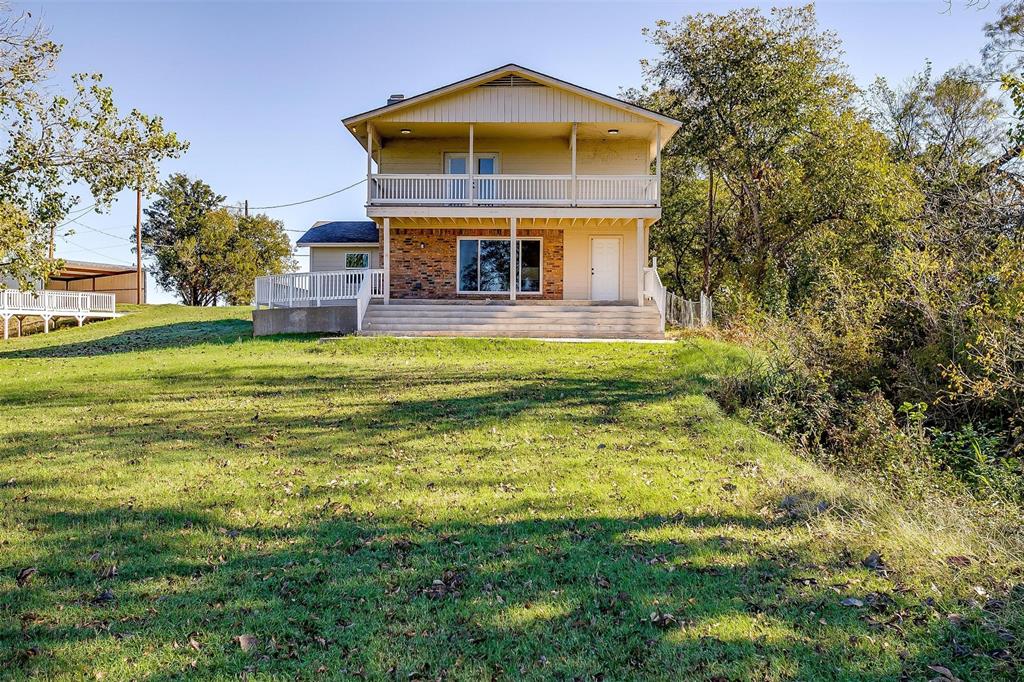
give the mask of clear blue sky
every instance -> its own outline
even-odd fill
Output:
[[[62,76],[78,71],[101,72],[121,107],[165,116],[166,125],[192,143],[187,155],[162,167],[163,174],[180,171],[203,179],[232,202],[248,199],[253,206],[284,203],[323,194],[363,178],[366,154],[339,124],[342,117],[382,105],[390,92],[411,95],[512,61],[610,95],[640,82],[639,58],[651,54],[640,30],[661,18],[673,20],[696,11],[722,11],[749,3],[702,2],[432,3],[339,2],[335,3],[48,3],[19,3],[51,27],[51,37],[64,46],[59,68]],[[851,74],[864,85],[880,74],[899,81],[931,59],[937,72],[976,59],[983,40],[982,25],[996,15],[998,1],[980,10],[954,0],[951,14],[942,0],[911,2],[819,2],[819,21],[842,37]],[[268,212],[284,221],[293,239],[318,219],[364,219],[362,186],[320,202]],[[76,234],[58,243],[57,254],[63,258],[134,263],[127,241],[75,226]],[[107,215],[88,214],[80,220],[89,226],[125,238],[134,230],[134,195],[126,192]],[[150,302],[170,302],[174,297],[150,287]]]

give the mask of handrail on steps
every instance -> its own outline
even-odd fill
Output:
[[[364,316],[370,302],[371,296],[371,278],[368,273],[362,280],[359,286],[356,297],[357,319],[357,331],[362,331]]]
[[[644,293],[645,297],[653,300],[659,312],[661,331],[664,331],[666,319],[666,289],[660,279],[657,266],[657,258],[652,256],[652,266],[644,268]]]

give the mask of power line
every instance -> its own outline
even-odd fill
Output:
[[[308,199],[292,202],[274,205],[262,206],[250,206],[248,210],[266,210],[282,208],[305,204],[321,200],[338,194],[342,192],[346,191],[366,182],[365,177],[363,179],[334,191]],[[236,209],[240,207],[232,205],[222,205],[222,208]]]
[[[77,248],[84,250],[102,257],[108,260],[112,260],[107,255],[98,251],[73,242],[65,237],[64,240],[69,244]],[[122,265],[128,267],[131,265],[114,259],[113,264]],[[118,246],[110,248],[122,248]]]
[[[55,230],[65,226],[70,223],[75,221],[78,218],[84,215],[95,207],[98,203],[94,203],[84,209],[83,209],[73,218],[67,220],[59,225],[55,226]]]
[[[356,182],[328,193],[307,199],[275,205],[259,206],[252,207],[246,206],[246,210],[269,210],[290,207],[314,202],[336,195],[365,183],[368,180],[364,178]],[[60,224],[54,229],[58,229],[72,223],[106,236],[132,243],[131,239],[104,231],[81,222],[79,218],[95,207],[98,203],[94,203],[78,212],[75,216]],[[72,242],[65,237],[65,241],[79,248],[99,255],[103,255],[96,251]],[[283,228],[285,232],[304,233],[308,230]],[[147,244],[143,246],[168,247],[173,245],[155,244]],[[227,205],[221,205],[221,208],[237,209],[237,206]],[[307,254],[295,254],[301,257],[307,256]]]
[[[122,236],[113,234],[88,225],[79,221],[78,219],[73,219],[69,222],[74,222],[75,224],[98,233],[114,238],[122,240],[131,243],[130,239]]]

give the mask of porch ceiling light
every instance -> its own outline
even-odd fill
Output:
[[[400,130],[400,134],[407,135],[412,133],[411,129],[405,128],[404,128]]]
[[[617,129],[610,129],[607,131],[609,135],[617,135],[619,134],[619,130]]]

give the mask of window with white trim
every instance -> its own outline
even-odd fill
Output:
[[[509,239],[459,238],[457,263],[458,277],[458,292],[463,293],[508,293],[511,263]],[[516,240],[517,256],[517,291],[521,293],[541,293],[542,256],[541,238],[525,238]]]
[[[345,269],[369,269],[369,252],[348,252],[345,257]]]

